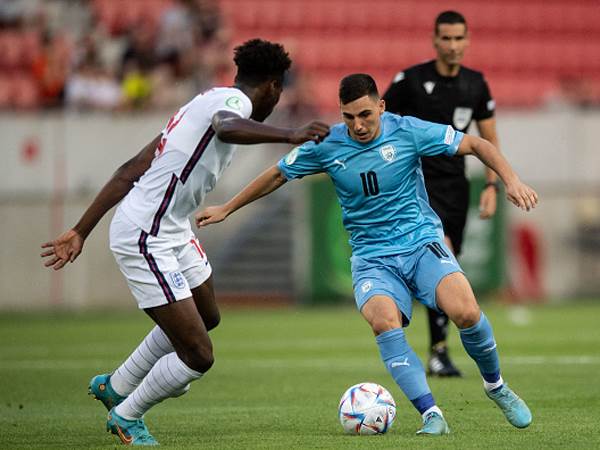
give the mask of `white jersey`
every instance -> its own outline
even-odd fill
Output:
[[[165,237],[170,241],[183,241],[189,237],[190,225],[188,217],[202,202],[206,194],[212,190],[220,176],[231,161],[236,145],[221,142],[216,136],[211,123],[213,115],[219,111],[230,111],[244,118],[249,118],[252,111],[252,104],[249,98],[237,88],[214,88],[199,95],[181,108],[169,121],[162,133],[162,137],[150,167],[135,184],[119,206],[117,213],[122,213],[136,225],[151,236]]]

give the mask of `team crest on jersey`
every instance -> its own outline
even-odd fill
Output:
[[[237,110],[241,110],[242,108],[242,102],[240,98],[236,96],[232,96],[234,97],[229,97],[226,101],[226,105],[232,108]]]
[[[185,286],[185,280],[181,272],[170,272],[169,275],[173,284],[174,287],[178,289],[183,289]]]
[[[288,154],[285,158],[285,163],[288,165],[292,165],[296,160],[300,149],[298,146],[288,153]]]
[[[454,111],[453,116],[453,123],[455,128],[459,130],[465,129],[470,122],[472,117],[473,112],[472,108],[461,107],[457,107]]]
[[[431,81],[428,81],[422,84],[427,94],[431,94],[433,91],[435,87],[435,82]]]
[[[395,148],[391,145],[385,145],[387,146],[383,146],[380,150],[380,153],[383,159],[388,162],[392,162],[395,160],[396,152]]]

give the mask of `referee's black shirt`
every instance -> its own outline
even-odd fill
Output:
[[[401,115],[414,116],[427,121],[451,125],[459,131],[466,132],[473,119],[477,121],[493,117],[495,105],[486,82],[481,73],[462,66],[457,76],[453,77],[440,76],[435,67],[435,60],[408,68],[403,72],[398,73],[383,97],[386,103],[386,110]],[[423,172],[428,185],[437,184],[442,178],[455,177],[465,178],[465,164],[463,156],[436,156],[422,158]]]

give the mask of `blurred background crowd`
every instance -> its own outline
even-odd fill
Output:
[[[340,77],[349,70],[361,69],[373,74],[383,90],[398,70],[432,56],[430,38],[433,18],[440,7],[432,1],[379,2],[363,12],[342,0],[277,1],[269,0],[1,0],[0,6],[0,109],[27,110],[64,107],[77,110],[123,110],[157,108],[173,109],[210,85],[231,83],[231,48],[245,39],[258,36],[284,41],[296,63],[290,82],[299,92],[291,91],[286,98],[293,113],[312,112],[313,105],[322,110],[334,109],[331,93]],[[526,107],[567,103],[592,108],[600,102],[600,66],[597,23],[600,18],[596,1],[573,1],[495,2],[483,5],[467,0],[455,5],[465,12],[475,33],[472,48],[467,53],[466,63],[484,71],[491,80],[491,88],[500,105]]]
[[[98,1],[77,1],[3,0],[0,4],[0,54],[4,55],[0,62],[0,107],[20,109],[55,108],[65,107],[80,110],[118,110],[172,107],[186,102],[198,92],[212,85],[230,69],[230,34],[216,0],[156,0],[123,2],[110,0]]]

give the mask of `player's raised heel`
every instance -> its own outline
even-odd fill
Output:
[[[510,424],[518,428],[524,428],[530,425],[532,421],[532,415],[526,403],[519,397],[504,383],[501,387],[492,391],[486,391],[487,396],[495,402],[502,411]]]
[[[113,408],[108,412],[107,430],[119,437],[123,444],[127,445],[142,446],[157,446],[159,444],[149,432],[145,424],[143,419],[133,420],[128,420],[118,415]]]
[[[106,409],[110,411],[114,407],[121,403],[126,397],[121,396],[115,392],[110,383],[110,374],[101,374],[93,377],[90,381],[88,388],[88,395],[92,396],[96,399],[102,402]]]
[[[449,434],[450,430],[445,420],[441,415],[436,412],[430,412],[425,418],[423,427],[417,431],[416,435],[429,435],[436,436]]]

